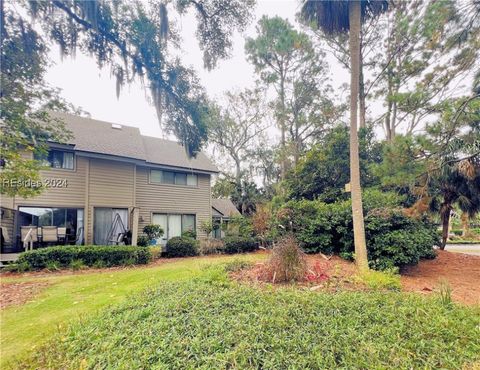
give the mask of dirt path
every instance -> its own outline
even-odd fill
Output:
[[[448,284],[452,291],[451,293],[454,301],[472,305],[475,304],[480,304],[480,256],[476,256],[445,251],[438,251],[438,255],[436,259],[423,261],[418,265],[410,268],[403,272],[401,278],[403,290],[417,292],[425,294],[431,294],[439,291],[441,285]]]

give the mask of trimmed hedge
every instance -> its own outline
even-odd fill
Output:
[[[58,268],[67,267],[71,265],[73,261],[81,261],[86,266],[102,266],[106,267],[123,265],[146,264],[151,261],[152,257],[150,250],[147,248],[131,246],[57,246],[53,247],[48,247],[22,253],[17,262],[20,265],[24,266],[29,270],[35,270],[47,268],[50,265],[55,264]]]
[[[179,257],[184,257],[195,256],[199,254],[197,241],[195,239],[187,237],[174,237],[169,239],[166,245],[166,251],[163,255],[168,258]]]
[[[233,236],[229,236],[224,239],[225,247],[225,253],[230,254],[241,253],[252,252],[258,249],[258,244],[254,239],[250,237]]]

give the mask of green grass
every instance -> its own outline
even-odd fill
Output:
[[[245,369],[347,369],[360,368],[364,369],[459,368],[480,359],[480,312],[476,309],[441,304],[440,300],[399,293],[346,293],[330,294],[288,289],[259,289],[228,282],[223,271],[215,269],[201,278],[180,282],[163,282],[90,319],[75,324],[68,330],[63,330],[33,358],[22,364],[17,364],[17,368],[79,369],[98,368],[132,369],[143,368],[168,369],[215,369],[222,368]]]
[[[116,304],[124,300],[126,296],[162,281],[187,279],[198,275],[205,264],[218,263],[232,260],[236,257],[203,257],[170,262],[161,265],[149,267],[144,266],[122,270],[107,270],[101,273],[85,273],[78,275],[48,275],[44,277],[34,277],[14,278],[2,277],[2,282],[37,281],[47,282],[51,284],[38,296],[32,301],[20,306],[13,306],[1,311],[1,322],[0,326],[1,338],[0,346],[1,350],[0,363],[0,368],[4,368],[7,363],[26,356],[32,351],[36,351],[41,344],[59,330],[63,330],[70,321],[87,316],[111,304]],[[243,256],[243,259],[257,259],[262,257],[257,255]]]

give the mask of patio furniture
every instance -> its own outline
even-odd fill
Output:
[[[118,233],[117,237],[113,239],[109,240],[109,243],[117,245],[120,245],[125,244],[124,241],[125,237],[125,233],[121,232],[123,233]]]
[[[33,243],[37,242],[38,240],[37,234],[38,228],[35,226],[21,226],[21,240],[23,244],[25,250],[33,250]]]
[[[58,227],[58,240],[64,242],[62,243],[66,244],[67,238],[67,228],[65,227]]]
[[[47,243],[57,243],[58,241],[58,228],[55,226],[43,226],[42,229],[42,242]]]

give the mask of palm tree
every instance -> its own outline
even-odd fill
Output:
[[[448,238],[448,234],[451,211],[456,203],[461,211],[470,217],[472,217],[480,211],[480,165],[473,160],[463,160],[451,166],[445,166],[440,174],[435,180],[434,188],[438,189],[436,195],[432,198],[433,208],[437,198],[440,198],[440,215],[442,226],[442,242],[439,249],[444,249]]]
[[[353,0],[343,1],[326,1],[306,0],[303,5],[301,12],[302,18],[327,34],[344,33],[349,32],[349,43],[351,66],[350,118],[350,184],[351,190],[353,223],[356,264],[360,270],[368,270],[368,264],[364,224],[360,178],[359,158],[357,125],[360,70],[360,34],[362,22],[387,10],[389,1],[377,0],[370,0],[358,1]]]

